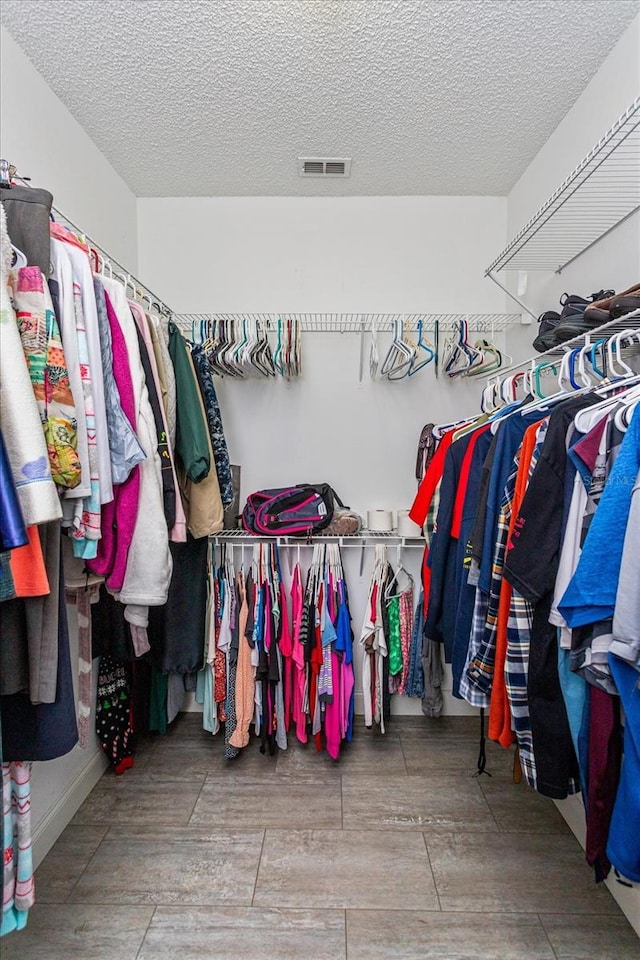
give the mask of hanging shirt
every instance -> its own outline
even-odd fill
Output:
[[[640,670],[640,564],[637,559],[640,548],[640,472],[632,492],[630,509],[625,534],[613,623],[613,638],[609,652]]]
[[[533,605],[530,635],[527,687],[538,791],[555,799],[561,799],[578,789],[578,768],[558,673],[557,630],[548,622],[559,561],[565,494],[565,475],[567,460],[566,440],[567,432],[577,411],[594,404],[597,398],[585,395],[572,397],[555,406],[551,414],[540,457],[514,524],[513,535],[504,568],[505,576],[516,590]]]
[[[577,570],[559,606],[559,610],[569,625],[574,627],[599,621],[614,615],[619,576],[624,543],[624,535],[630,510],[632,493],[640,467],[640,408],[636,407],[616,461],[610,475],[585,541]]]
[[[508,628],[512,596],[512,588],[508,581],[501,576],[500,580],[496,627],[495,665],[493,679],[488,728],[488,736],[506,748],[514,741],[515,736],[508,697],[505,670],[508,640]],[[532,470],[532,457],[537,444],[541,425],[534,424],[526,430],[517,459],[518,465],[513,494],[508,515],[505,511],[504,520],[508,522],[507,545],[513,533],[514,524],[527,487]]]
[[[87,339],[93,395],[98,465],[97,470],[100,481],[100,502],[104,505],[113,499],[108,431],[104,391],[104,379],[93,277],[87,251],[70,232],[56,224],[51,224],[52,236],[62,239],[67,245],[67,253],[71,261],[74,275],[74,280],[79,286]]]
[[[410,518],[420,527],[424,527],[435,491],[442,477],[444,469],[445,456],[453,440],[455,431],[451,430],[444,434],[435,453],[430,462],[413,504],[409,513]]]
[[[59,330],[49,292],[39,267],[24,267],[10,275],[18,325],[35,397],[39,407],[53,480],[62,488],[71,489],[79,485],[81,478],[81,465],[77,452],[76,414]]]

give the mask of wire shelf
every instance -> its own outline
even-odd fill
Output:
[[[286,546],[297,546],[313,545],[317,543],[337,543],[341,545],[356,546],[365,546],[369,544],[384,543],[395,545],[424,546],[425,541],[421,536],[406,537],[393,532],[380,532],[363,530],[356,534],[336,535],[315,534],[308,538],[288,536],[257,536],[243,530],[224,530],[210,536],[210,540],[216,544],[229,543],[245,544],[269,543],[273,542]]]
[[[553,270],[559,273],[589,248],[640,209],[640,98],[638,96],[612,127],[487,269],[485,276],[504,269]]]
[[[419,322],[428,329],[434,329],[437,321],[440,332],[450,332],[458,329],[461,320],[466,320],[470,330],[476,333],[497,333],[522,322],[521,313],[468,314],[382,313],[217,313],[213,314],[174,314],[173,321],[185,332],[191,335],[193,339],[199,339],[202,331],[206,331],[219,321],[240,321],[257,322],[266,330],[277,329],[278,319],[298,321],[301,331],[309,333],[365,333],[374,329],[381,333],[392,332],[396,323],[403,322],[410,331],[417,332]]]
[[[583,334],[566,341],[543,353],[538,353],[533,356],[510,365],[484,377],[477,378],[487,382],[493,379],[499,379],[531,366],[562,359],[564,355],[574,349],[582,347],[588,343],[592,344],[601,339],[611,337],[626,330],[640,331],[640,311],[635,311],[616,320],[610,321]]]

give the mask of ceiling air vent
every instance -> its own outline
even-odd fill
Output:
[[[350,173],[351,159],[298,158],[298,167],[299,175],[305,177],[348,177]]]

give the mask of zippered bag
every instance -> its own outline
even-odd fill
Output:
[[[249,496],[242,514],[242,522],[244,529],[256,535],[273,536],[307,536],[325,529],[333,519],[335,504],[344,507],[343,503],[329,484],[300,484],[290,487],[270,489],[255,492]]]

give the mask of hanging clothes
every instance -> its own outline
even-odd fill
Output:
[[[543,794],[559,799],[582,788],[586,809],[586,857],[600,882],[612,865],[630,877],[638,876],[640,842],[627,826],[639,816],[637,801],[640,766],[635,762],[637,682],[631,685],[619,664],[627,664],[636,679],[640,668],[634,618],[637,576],[637,517],[635,492],[640,474],[640,424],[633,378],[629,389],[619,380],[615,397],[603,400],[590,390],[577,395],[562,394],[543,405],[526,400],[501,409],[487,422],[481,418],[451,439],[443,456],[432,455],[422,484],[428,490],[417,505],[425,519],[437,499],[437,520],[427,559],[431,568],[425,632],[425,694],[434,662],[432,639],[442,643],[462,696],[474,706],[489,708],[489,736],[507,748],[516,739],[521,768],[528,783]],[[624,755],[620,700],[625,708]],[[623,699],[631,692],[628,711]],[[440,480],[434,470],[442,462]],[[391,640],[395,643],[392,613]]]
[[[0,352],[0,415],[8,459],[25,523],[35,524],[61,518],[62,512],[57,492],[52,478],[46,441],[24,353],[9,289],[12,248],[6,229],[4,204],[0,204],[0,324],[2,331],[2,348]]]
[[[64,593],[64,571],[61,553],[60,528],[52,525],[50,550],[58,559],[57,574],[55,582],[52,575],[53,565],[47,566],[57,618],[55,661],[55,702],[32,704],[28,692],[22,690],[12,695],[0,697],[0,713],[2,729],[2,758],[7,762],[55,759],[68,753],[78,741],[78,737],[70,655],[67,614]],[[21,641],[27,646],[27,622],[25,617],[22,621]],[[43,630],[49,631],[51,624],[43,619]],[[12,601],[22,605],[26,601]]]
[[[137,511],[133,533],[127,556],[126,570],[118,598],[123,604],[147,607],[163,605],[166,601],[171,575],[172,564],[169,548],[168,532],[163,512],[161,465],[158,452],[155,425],[141,359],[135,323],[128,306],[123,286],[108,278],[103,278],[103,283],[123,334],[132,378],[134,397],[136,432],[147,457],[139,464],[140,478],[139,500],[144,503],[146,509]]]
[[[0,846],[3,854],[2,913],[0,920],[0,936],[25,928],[28,912],[34,903],[35,888],[32,857],[31,816],[31,762],[0,763],[0,776],[2,791],[2,832],[3,842]]]

